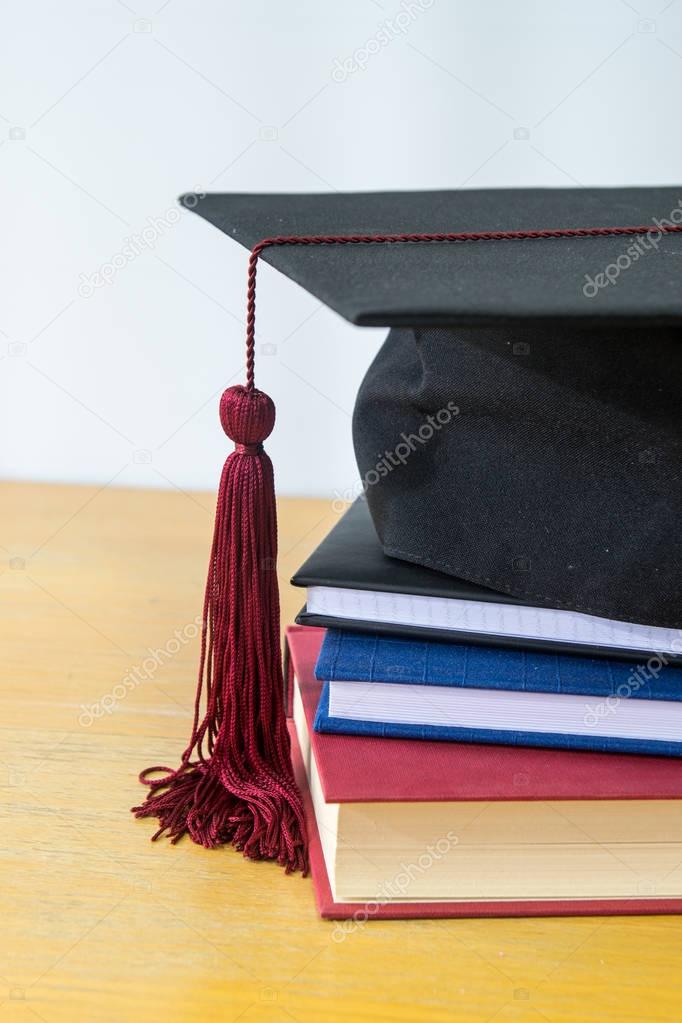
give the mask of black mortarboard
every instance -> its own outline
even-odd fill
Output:
[[[682,563],[679,534],[681,503],[682,236],[673,231],[682,221],[682,188],[614,188],[457,191],[298,195],[206,195],[195,211],[248,248],[271,236],[354,236],[414,233],[501,232],[640,227],[643,233],[454,243],[285,245],[265,249],[262,257],[354,324],[395,327],[367,373],[356,404],[353,433],[358,464],[377,531],[387,554],[446,572],[535,603],[645,624],[682,628]],[[450,404],[459,410],[453,423],[429,425],[429,415],[447,419]]]
[[[679,326],[682,319],[682,237],[661,235],[661,227],[682,225],[682,188],[520,189],[328,194],[212,194],[182,197],[188,207],[249,249],[265,238],[276,236],[350,236],[421,233],[541,231],[551,229],[640,226],[651,235],[571,238],[520,241],[512,245],[493,242],[466,245],[444,244],[280,246],[268,248],[261,257],[355,325],[396,327],[527,326],[543,322],[554,327],[561,323]],[[594,283],[597,277],[615,264],[617,276],[611,275]],[[628,257],[628,247],[640,246]]]
[[[352,427],[358,464],[376,530],[388,556],[415,562],[536,604],[651,625],[681,627],[682,564],[678,534],[682,440],[679,387],[682,364],[682,191],[672,188],[611,189],[505,190],[306,195],[186,195],[184,204],[253,251],[249,265],[247,319],[247,386],[225,392],[220,418],[238,446],[225,468],[240,478],[221,492],[207,596],[211,656],[228,673],[231,687],[201,726],[224,749],[223,709],[244,688],[251,716],[268,671],[266,721],[271,709],[275,599],[261,578],[274,550],[270,520],[269,463],[259,444],[273,427],[269,400],[253,387],[255,268],[259,255],[353,323],[393,328],[362,383]],[[301,815],[283,761],[279,703],[263,738],[257,727],[255,761],[240,745],[228,768],[190,760],[198,727],[180,769],[153,791],[141,812],[157,814],[172,836],[188,831],[204,845],[232,839],[250,855],[271,855],[290,865],[300,865],[295,824]],[[240,801],[257,773],[258,800],[272,780],[278,795],[249,831]],[[229,571],[225,554],[239,539],[248,547],[249,581]],[[217,776],[232,794],[229,812],[224,810]],[[258,633],[260,618],[267,618],[267,641]],[[253,497],[264,472],[266,495]],[[282,840],[273,838],[274,821],[282,823]]]

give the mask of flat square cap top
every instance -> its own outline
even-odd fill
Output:
[[[213,194],[182,196],[182,203],[249,249],[264,238],[275,236],[441,233],[650,226],[651,233],[633,236],[388,244],[285,246],[267,248],[261,257],[352,323],[371,326],[488,325],[576,321],[583,325],[668,325],[682,323],[682,234],[661,234],[656,222],[678,224],[682,218],[682,187],[643,188],[523,189],[307,194]]]

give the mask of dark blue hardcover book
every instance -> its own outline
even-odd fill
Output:
[[[428,724],[394,720],[366,719],[362,717],[362,692],[354,709],[355,717],[341,716],[330,711],[330,688],[334,683],[324,682],[314,724],[315,732],[383,738],[452,741],[462,743],[488,744],[521,747],[540,747],[598,752],[682,757],[682,731],[679,726],[660,730],[669,734],[663,739],[652,738],[650,726],[647,738],[638,738],[631,735],[611,735],[599,734],[615,724],[607,717],[595,719],[595,727],[584,728],[579,734],[568,731],[561,732],[490,727],[483,724],[485,714],[479,714],[479,727],[465,727],[454,724]],[[353,683],[362,690],[367,690],[367,684]],[[575,696],[553,698],[575,700]],[[679,742],[670,736],[676,734],[680,736]],[[499,715],[490,714],[500,722]],[[485,694],[494,698],[494,693]]]
[[[580,695],[602,698],[682,701],[682,669],[668,664],[664,655],[652,655],[639,664],[617,660],[429,640],[415,640],[329,629],[326,634],[315,669],[317,678],[322,681],[350,681],[445,686],[466,688]]]

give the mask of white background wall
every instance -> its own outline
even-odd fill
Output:
[[[217,397],[226,382],[241,379],[246,252],[197,217],[186,212],[105,286],[84,298],[82,284],[157,217],[167,218],[179,192],[198,187],[214,191],[296,191],[677,183],[682,177],[682,0],[433,0],[407,18],[401,0],[200,0],[23,2],[4,5],[0,38],[0,211],[2,246],[0,270],[0,413],[3,439],[0,472],[3,477],[213,489],[227,444],[215,416]],[[349,428],[354,392],[384,332],[354,329],[264,266],[259,291],[259,342],[275,346],[275,353],[260,358],[258,380],[279,405],[278,428],[270,443],[281,493],[327,494],[353,486],[356,476]],[[333,69],[373,48],[386,19],[396,36],[343,81],[332,79]]]

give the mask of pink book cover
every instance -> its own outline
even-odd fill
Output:
[[[327,802],[491,800],[632,799],[682,799],[682,763],[670,758],[414,740],[318,734],[312,728],[321,688],[313,673],[324,630],[292,625],[286,631],[287,682],[291,693],[293,674],[298,680],[318,771]],[[479,901],[338,903],[332,897],[299,745],[291,721],[292,753],[295,773],[304,797],[310,848],[310,867],[318,910],[323,918],[361,921],[394,918],[481,917],[682,914],[682,899]]]

